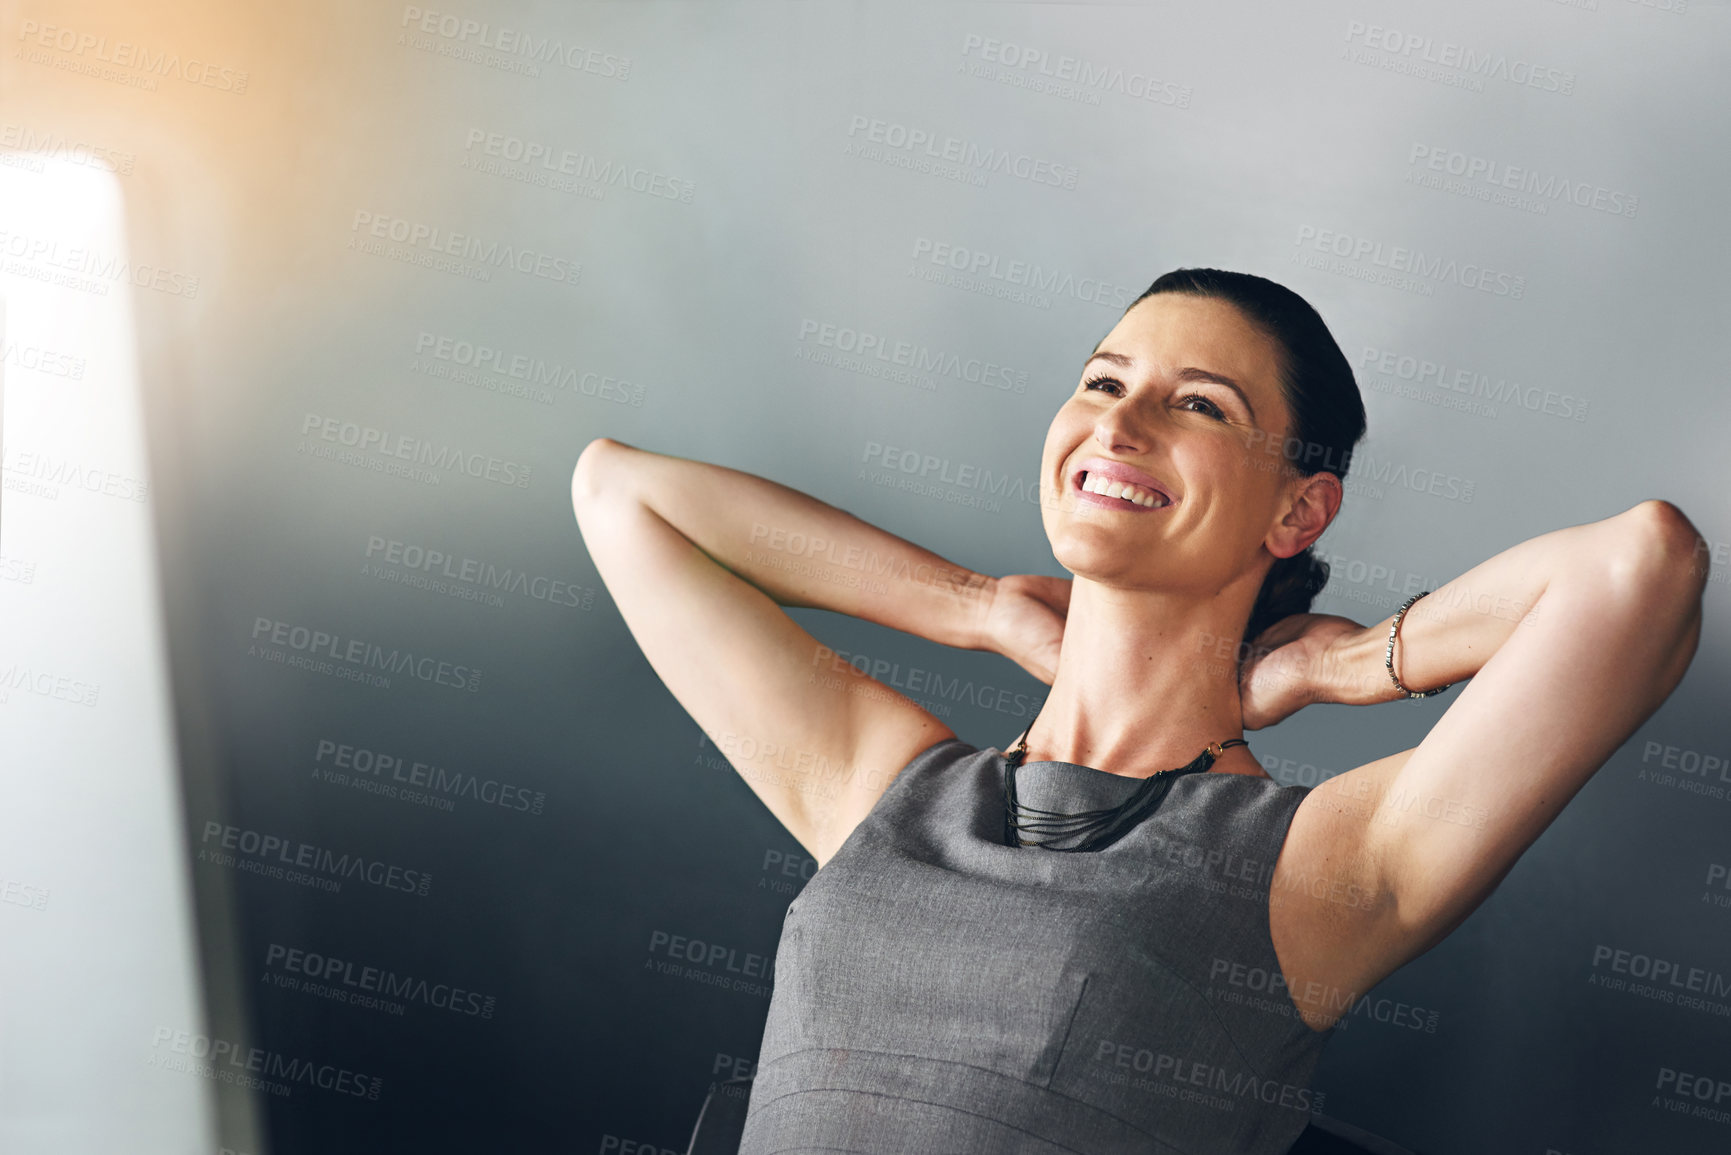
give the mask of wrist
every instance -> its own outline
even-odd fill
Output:
[[[1333,700],[1342,704],[1367,705],[1390,701],[1403,696],[1389,679],[1385,663],[1387,624],[1370,625],[1340,636],[1332,644],[1326,665]]]
[[[996,638],[992,610],[998,591],[998,577],[970,572],[957,591],[964,602],[958,620],[963,623],[960,637],[954,644],[961,648],[1000,653]]]

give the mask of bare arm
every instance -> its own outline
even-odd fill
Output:
[[[590,470],[581,486],[597,492],[629,493],[715,561],[783,606],[820,608],[853,616],[953,647],[1000,653],[1049,685],[1055,675],[1071,581],[1021,573],[996,578],[959,565],[801,491],[749,473],[706,462],[650,452],[604,437],[593,446],[626,466]]]
[[[809,606],[844,612],[946,644],[1006,653],[1037,673],[1058,648],[1068,583],[1025,574],[995,580],[960,567],[803,493],[742,471],[645,451],[603,437],[586,446],[572,475],[572,501],[579,529],[616,606],[657,675],[781,823],[823,864],[915,754],[954,733],[920,705],[836,657],[780,607]]]
[[[853,616],[958,648],[991,650],[984,624],[996,579],[949,561],[801,491],[749,473],[714,464],[641,450],[610,439],[601,439],[613,455],[630,461],[629,467],[610,476],[607,470],[594,471],[590,485],[629,489],[631,494],[721,565],[759,589],[781,606],[821,608]]]
[[[1369,804],[1364,848],[1375,865],[1380,889],[1392,897],[1385,931],[1393,969],[1438,942],[1483,901],[1580,788],[1661,704],[1681,680],[1698,645],[1704,577],[1699,533],[1674,505],[1650,500],[1608,519],[1547,533],[1507,549],[1418,601],[1402,622],[1395,671],[1414,690],[1470,679],[1420,745],[1344,774],[1318,788],[1347,807]],[[1400,698],[1383,666],[1389,620],[1336,635],[1315,666],[1322,699],[1359,704]]]
[[[1635,718],[1630,733],[1666,699],[1688,667],[1698,640],[1702,591],[1706,577],[1700,535],[1674,505],[1648,500],[1615,517],[1545,533],[1506,549],[1418,600],[1403,618],[1395,651],[1395,673],[1413,691],[1464,681],[1476,676],[1519,630],[1532,629],[1576,599],[1562,595],[1545,600],[1553,585],[1570,595],[1580,588],[1593,605],[1588,642],[1636,647],[1638,656],[1655,663],[1649,676],[1621,688]],[[1326,700],[1359,705],[1403,698],[1388,676],[1385,660],[1391,616],[1331,642],[1325,669],[1331,685]],[[1648,630],[1638,639],[1617,633],[1616,611],[1631,611]],[[1630,655],[1617,651],[1601,658],[1625,661]],[[1571,680],[1559,675],[1560,687]]]

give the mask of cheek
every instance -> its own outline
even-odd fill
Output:
[[[1193,512],[1205,513],[1208,520],[1249,527],[1258,521],[1270,506],[1279,482],[1278,469],[1271,469],[1255,455],[1235,446],[1214,452],[1198,453],[1178,462],[1179,469],[1187,484],[1201,499],[1193,508]]]
[[[1043,443],[1043,454],[1049,457],[1060,450],[1063,444],[1072,439],[1071,435],[1075,422],[1066,419],[1066,414],[1061,410],[1049,425]]]
[[[1042,446],[1040,465],[1042,479],[1052,476],[1058,469],[1062,461],[1072,450],[1079,440],[1071,423],[1064,420],[1061,414],[1050,426]]]
[[[1272,490],[1279,482],[1281,461],[1278,455],[1271,455],[1236,445],[1221,455],[1216,467],[1223,476],[1230,478],[1235,487],[1248,494],[1263,495]]]

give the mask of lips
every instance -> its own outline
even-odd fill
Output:
[[[1094,498],[1098,496],[1081,489],[1084,478],[1102,478],[1126,484],[1139,486],[1152,491],[1164,499],[1167,504],[1156,508],[1166,508],[1177,503],[1177,498],[1170,488],[1150,474],[1121,462],[1097,457],[1090,457],[1077,462],[1070,476],[1070,488],[1083,497]],[[1100,499],[1114,502],[1119,499]],[[1134,509],[1147,507],[1129,506]]]

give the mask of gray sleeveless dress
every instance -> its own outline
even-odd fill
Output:
[[[1308,1082],[1328,1037],[1304,1024],[1285,988],[1268,927],[1269,882],[1294,811],[1310,789],[1243,774],[1198,773],[1177,777],[1160,807],[1111,847],[1079,853],[1003,845],[1003,752],[948,738],[917,754],[788,909],[775,963],[774,987],[739,1153],[866,1152],[889,1155],[1158,1153],[1284,1155],[1322,1103]],[[1017,769],[1019,802],[1068,813],[1119,804],[1140,781],[1068,762],[1028,762]]]

